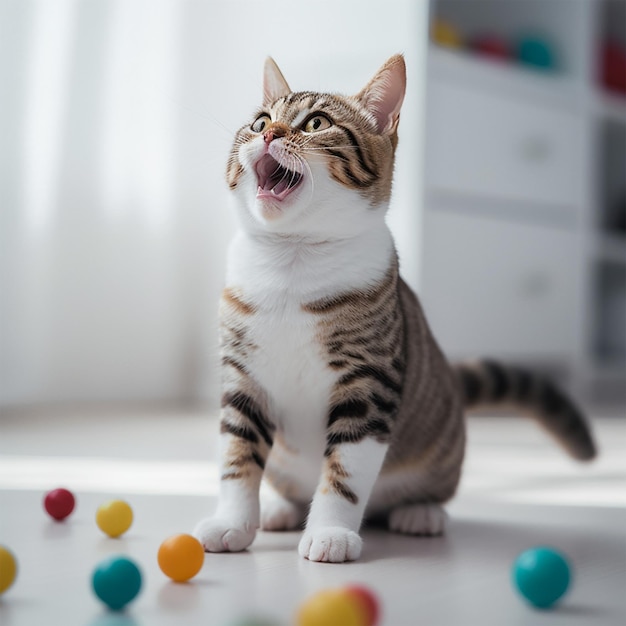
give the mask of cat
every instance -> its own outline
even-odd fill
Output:
[[[532,413],[576,459],[591,459],[596,447],[582,414],[556,387],[533,372],[487,360],[450,366],[431,333],[417,298],[399,275],[398,259],[385,216],[390,200],[399,117],[405,91],[406,71],[402,55],[392,56],[356,96],[292,91],[272,58],[265,61],[263,105],[237,133],[227,164],[227,182],[235,197],[240,227],[229,247],[226,283],[219,305],[223,390],[220,424],[220,492],[215,515],[198,523],[194,533],[208,552],[242,551],[252,544],[258,528],[272,531],[303,529],[297,552],[310,561],[341,562],[358,559],[363,548],[359,531],[364,519],[380,519],[393,531],[416,535],[438,535],[444,531],[446,516],[442,505],[454,495],[459,481],[465,446],[464,411],[480,405],[514,404]]]

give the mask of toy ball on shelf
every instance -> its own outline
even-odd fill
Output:
[[[46,511],[52,518],[58,521],[61,521],[68,517],[73,511],[75,507],[75,497],[69,490],[62,488],[58,488],[46,493],[43,504]]]
[[[626,48],[615,41],[607,41],[603,43],[601,53],[601,77],[603,85],[610,90],[626,95]]]
[[[122,556],[113,556],[101,562],[94,571],[92,577],[92,587],[98,598],[111,609],[117,611],[121,610],[139,594],[142,584],[142,575],[137,565],[131,560]]]
[[[541,37],[535,36],[527,36],[520,39],[517,48],[517,58],[521,63],[546,70],[550,70],[555,69],[555,57],[553,48],[549,41]]]
[[[363,586],[348,586],[343,588],[323,590],[309,597],[300,607],[296,616],[296,626],[374,626],[378,623],[380,611],[378,601],[373,593]]]
[[[513,54],[510,46],[506,39],[497,35],[492,35],[486,34],[475,38],[471,43],[471,49],[477,53],[486,56],[496,59],[507,60],[512,58]]]
[[[160,546],[157,559],[160,568],[164,574],[176,582],[184,582],[194,577],[201,569],[204,562],[205,553],[202,544],[192,536],[187,534],[179,534],[166,539]]]
[[[518,556],[513,565],[512,572],[513,584],[521,595],[532,605],[537,608],[546,609],[550,608],[556,604],[568,590],[571,578],[570,567],[564,555],[558,551],[548,547],[536,547],[525,551]]]
[[[455,49],[463,47],[463,40],[457,28],[452,24],[446,21],[439,19],[435,19],[432,24],[431,29],[431,40],[440,46]]]
[[[129,504],[121,500],[113,500],[100,506],[97,511],[96,516],[96,522],[99,528],[106,534],[113,538],[119,537],[129,529],[133,521],[133,513]]]
[[[0,595],[11,587],[15,580],[17,573],[17,562],[14,556],[8,548],[0,545]]]

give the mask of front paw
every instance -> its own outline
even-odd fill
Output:
[[[248,522],[236,522],[218,517],[213,517],[202,520],[194,529],[193,534],[200,542],[203,546],[206,552],[236,552],[241,551],[250,546],[254,539],[256,534],[256,528]]]
[[[323,527],[315,530],[306,530],[299,544],[299,555],[311,561],[339,563],[358,559],[361,553],[362,541],[357,533],[343,527]]]

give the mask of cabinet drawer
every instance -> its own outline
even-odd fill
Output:
[[[483,93],[464,87],[433,81],[429,86],[427,136],[426,183],[431,190],[444,191],[535,203],[570,210],[580,204],[584,193],[583,128],[582,121],[576,114],[531,104],[488,93]]]
[[[552,360],[569,358],[575,351],[575,317],[577,309],[575,236],[570,232],[530,225],[458,215],[452,212],[427,210],[425,217],[422,299],[430,323],[444,350],[453,357],[488,356]]]

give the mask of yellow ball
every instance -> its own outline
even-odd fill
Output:
[[[7,590],[13,583],[16,577],[17,571],[17,563],[15,558],[11,552],[6,548],[0,545],[0,594]]]
[[[348,594],[343,590],[325,590],[315,594],[305,601],[300,607],[296,617],[296,626],[365,626],[368,622],[368,617],[362,607]]]
[[[125,501],[119,500],[114,500],[101,505],[98,509],[96,515],[96,522],[99,528],[106,534],[113,538],[118,537],[129,529],[133,520],[133,513],[131,508]]]
[[[166,539],[161,545],[158,552],[158,564],[163,573],[176,582],[184,582],[195,576],[200,570],[204,562],[205,553],[202,544],[192,536],[187,534],[179,534]]]
[[[463,45],[463,41],[459,32],[452,24],[440,19],[436,19],[432,25],[431,32],[431,37],[434,42],[441,46],[451,48],[461,48]]]

